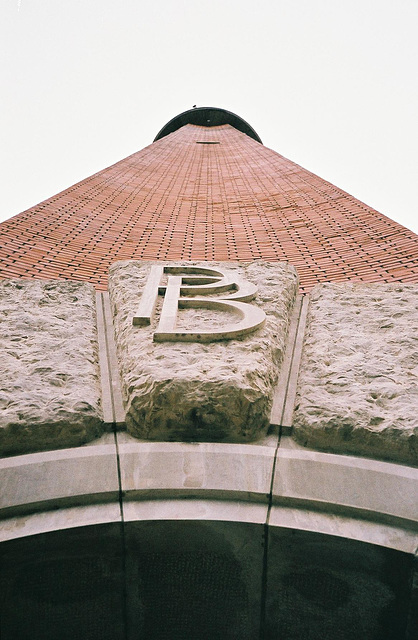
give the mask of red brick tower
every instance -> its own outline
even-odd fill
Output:
[[[198,108],[177,116],[161,130],[153,144],[1,224],[0,277],[60,278],[91,281],[98,289],[106,289],[108,268],[114,261],[127,259],[214,260],[252,260],[289,261],[298,269],[302,291],[307,291],[318,282],[355,280],[370,282],[418,282],[418,238],[414,233],[362,203],[338,188],[264,146],[250,126],[238,117],[223,110]]]

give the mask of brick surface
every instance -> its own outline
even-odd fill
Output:
[[[210,128],[188,125],[110,167],[90,177],[0,225],[0,277],[68,278],[89,281],[98,289],[106,289],[109,266],[115,261],[129,259],[269,260],[288,261],[299,270],[302,291],[307,291],[319,282],[352,280],[370,282],[418,281],[418,236],[329,183],[228,125]],[[200,141],[219,141],[216,145],[195,144]]]

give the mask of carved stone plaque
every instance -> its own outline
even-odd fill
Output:
[[[285,344],[290,314],[298,287],[296,270],[286,263],[255,262],[241,266],[235,263],[176,263],[127,261],[114,264],[110,271],[109,290],[114,316],[114,326],[127,413],[126,420],[128,431],[136,437],[154,440],[184,440],[240,442],[251,441],[263,435],[268,428],[273,392],[278,377]]]

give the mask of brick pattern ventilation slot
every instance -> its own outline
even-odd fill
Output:
[[[218,141],[196,141],[196,144],[204,144],[209,145],[220,144],[220,142]]]

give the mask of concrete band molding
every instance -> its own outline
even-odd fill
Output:
[[[314,452],[297,447],[289,436],[282,436],[278,448],[274,437],[259,445],[163,443],[140,442],[125,433],[104,434],[99,443],[81,447],[8,458],[0,461],[2,533],[3,540],[55,530],[55,527],[80,527],[92,522],[116,522],[124,518],[131,521],[147,519],[196,518],[264,523],[272,526],[318,531],[328,535],[342,536],[414,554],[418,544],[418,516],[416,500],[418,485],[418,472],[408,467],[359,458]]]

